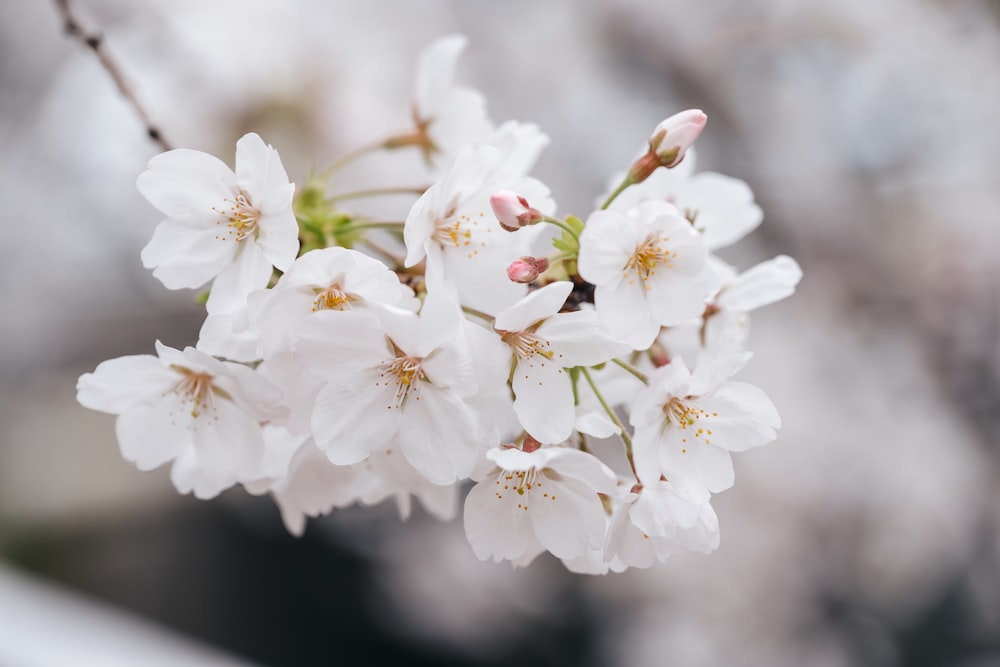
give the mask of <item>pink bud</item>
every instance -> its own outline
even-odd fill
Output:
[[[537,279],[539,275],[549,268],[549,263],[547,259],[543,257],[535,258],[529,256],[525,256],[511,263],[507,270],[508,277],[512,282],[519,283],[529,283]]]
[[[504,229],[511,232],[517,231],[521,227],[535,224],[543,220],[543,215],[538,211],[530,207],[526,199],[511,191],[505,190],[491,195],[490,200],[491,208]]]
[[[682,161],[687,150],[692,146],[703,130],[708,117],[699,109],[690,109],[676,114],[664,120],[656,126],[649,140],[650,149],[657,157],[661,165],[671,169]]]

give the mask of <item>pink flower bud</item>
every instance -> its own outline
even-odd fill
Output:
[[[699,109],[690,109],[676,114],[664,120],[656,126],[649,140],[650,149],[657,157],[661,165],[671,169],[682,161],[687,150],[692,146],[703,130],[708,117]]]
[[[516,231],[521,227],[535,224],[543,220],[543,215],[535,209],[531,208],[526,199],[511,191],[505,190],[493,194],[490,198],[490,205],[500,224],[506,230],[512,232]]]
[[[521,283],[529,283],[537,279],[539,275],[549,268],[549,263],[547,259],[543,257],[535,258],[529,256],[525,256],[511,263],[507,270],[508,277],[512,282]]]

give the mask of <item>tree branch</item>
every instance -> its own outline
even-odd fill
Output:
[[[173,146],[166,140],[158,127],[153,123],[148,114],[125,79],[120,67],[108,52],[104,45],[104,40],[101,34],[88,32],[82,27],[70,8],[70,0],[54,0],[58,12],[62,20],[66,34],[80,42],[94,53],[102,66],[112,78],[120,92],[130,103],[145,126],[147,135],[165,151],[171,150]]]

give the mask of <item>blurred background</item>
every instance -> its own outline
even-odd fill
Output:
[[[653,569],[603,577],[576,577],[545,556],[521,571],[475,559],[458,522],[443,525],[420,513],[402,525],[393,506],[349,509],[310,524],[303,539],[288,536],[271,501],[235,490],[207,503],[176,495],[164,470],[141,474],[119,456],[112,417],[76,405],[75,379],[108,357],[151,352],[156,338],[177,348],[195,342],[203,313],[189,292],[167,292],[140,264],[139,253],[160,217],[137,193],[134,180],[158,149],[92,53],[65,35],[54,1],[7,0],[0,10],[0,665],[227,664],[575,665],[997,667],[1000,663],[1000,60],[1000,5],[991,0],[723,0],[695,5],[678,0],[320,1],[73,0],[72,6],[85,29],[101,32],[136,93],[172,144],[208,151],[231,163],[235,139],[253,129],[279,150],[292,179],[301,183],[311,168],[407,124],[414,57],[432,39],[458,31],[471,37],[457,79],[484,92],[492,119],[534,121],[553,139],[533,173],[551,187],[563,213],[586,214],[611,173],[625,168],[657,121],[681,109],[700,106],[711,118],[699,146],[698,165],[747,180],[766,214],[763,227],[723,256],[743,269],[782,252],[798,259],[806,275],[794,298],[756,313],[750,347],[757,353],[742,377],[767,391],[785,420],[775,444],[736,456],[737,484],[715,500],[723,541],[716,554],[678,557]],[[362,183],[381,167],[360,162],[354,176]]]

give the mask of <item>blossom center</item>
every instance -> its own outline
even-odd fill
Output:
[[[350,308],[351,296],[340,288],[339,284],[334,284],[324,290],[318,291],[312,306],[312,311],[315,312],[322,310],[334,310],[343,311]]]
[[[484,239],[477,238],[492,231],[485,223],[486,218],[484,212],[472,215],[464,213],[458,215],[452,207],[446,215],[436,220],[433,233],[434,240],[443,248],[449,247],[467,250],[469,259],[478,254],[480,248],[485,247],[486,243]]]
[[[213,207],[214,211],[220,216],[215,224],[226,227],[220,234],[216,235],[217,239],[226,241],[231,240],[238,242],[251,235],[256,235],[261,214],[259,210],[251,204],[249,198],[245,192],[241,190],[233,199],[225,198],[222,210]]]
[[[554,353],[551,348],[551,343],[532,334],[527,332],[506,332],[501,335],[502,341],[512,348],[516,355],[521,359],[530,360],[537,355],[551,361],[554,357]]]
[[[711,444],[712,429],[708,427],[708,420],[719,417],[717,412],[710,412],[696,405],[688,398],[673,397],[664,405],[663,410],[666,415],[668,422],[678,427],[682,432],[681,443],[686,445],[689,437],[705,444]],[[686,449],[682,449],[682,453],[686,453]]]
[[[387,407],[401,408],[411,391],[415,393],[415,400],[419,400],[419,392],[420,382],[428,380],[421,366],[422,359],[408,356],[401,356],[383,365],[383,369],[379,377],[382,384],[387,387],[395,384],[395,404]]]
[[[646,283],[654,276],[657,270],[661,265],[668,269],[674,266],[673,262],[677,257],[677,253],[669,249],[666,245],[669,238],[665,236],[651,235],[638,245],[626,263],[624,269],[625,275],[634,272],[642,282],[646,289],[650,288]],[[630,282],[634,282],[633,278]]]
[[[226,396],[225,392],[213,386],[213,376],[204,372],[196,372],[184,367],[171,366],[182,375],[180,381],[169,390],[180,397],[182,406],[186,412],[190,407],[190,417],[197,419],[207,409],[214,409],[214,397],[216,393],[222,396]]]
[[[516,507],[528,512],[528,502],[529,498],[555,501],[556,495],[547,491],[541,491],[543,486],[542,479],[545,475],[534,468],[524,471],[512,471],[501,469],[495,482],[496,487],[495,494],[498,500],[503,500],[504,496],[512,491],[520,497]]]

